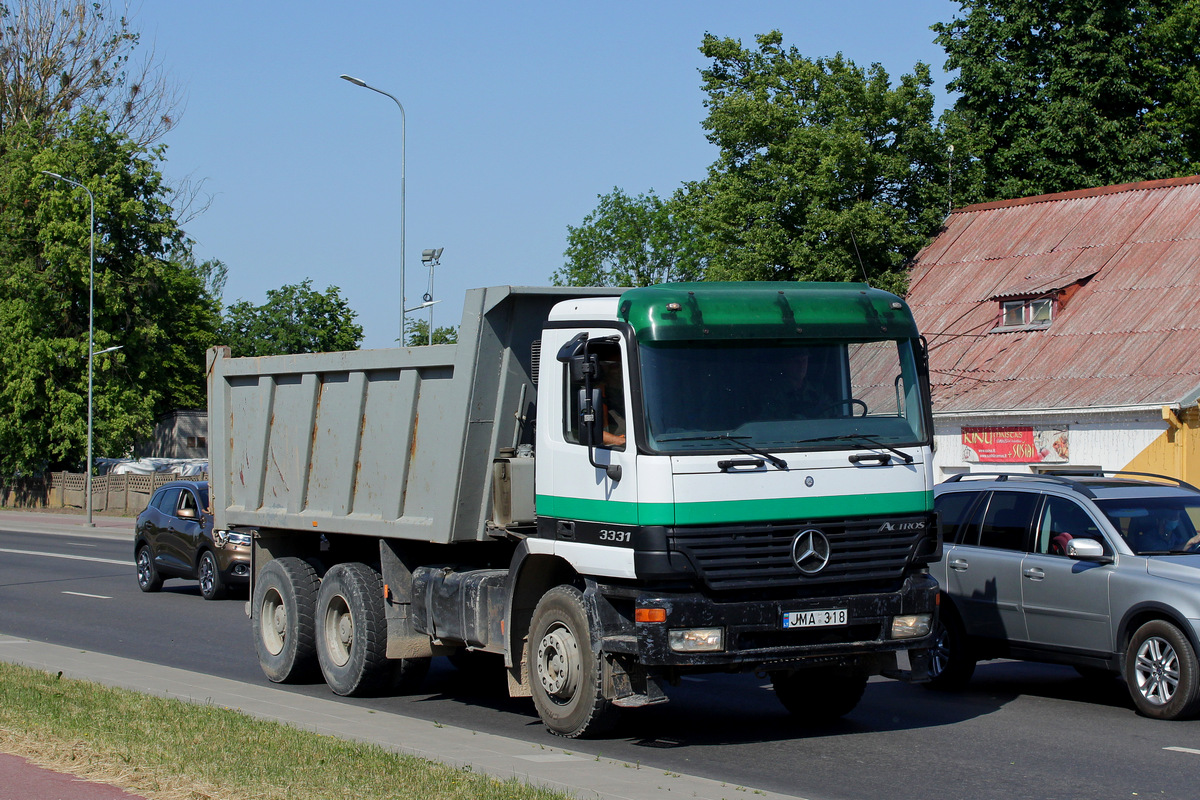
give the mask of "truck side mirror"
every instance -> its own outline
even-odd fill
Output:
[[[600,387],[592,387],[591,389],[583,388],[578,390],[579,423],[578,427],[580,443],[588,447],[601,446],[603,442],[604,421],[603,416],[603,401]]]

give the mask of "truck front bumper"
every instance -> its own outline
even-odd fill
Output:
[[[663,621],[636,621],[634,636],[605,637],[602,648],[609,653],[634,655],[646,667],[680,667],[693,671],[794,669],[827,664],[856,662],[877,672],[895,673],[895,652],[916,650],[918,658],[911,658],[913,675],[896,675],[916,680],[925,679],[923,652],[932,645],[932,633],[917,634],[903,622],[928,620],[930,630],[936,613],[937,583],[930,575],[910,575],[897,592],[837,595],[813,598],[743,602],[718,602],[697,593],[639,592],[635,600],[636,619],[655,618]],[[808,621],[831,624],[802,625]]]

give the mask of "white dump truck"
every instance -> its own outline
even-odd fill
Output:
[[[690,673],[750,671],[767,674],[785,708],[812,721],[837,717],[856,707],[872,674],[922,681],[927,676],[938,587],[926,568],[942,551],[932,501],[931,424],[926,349],[904,301],[861,284],[697,283],[626,289],[492,287],[468,292],[457,345],[235,359],[219,346],[208,355],[211,485],[216,529],[253,535],[250,615],[262,670],[274,682],[321,674],[335,694],[358,695],[415,690],[435,655],[504,663],[512,696],[530,696],[547,728],[568,738],[602,732],[619,710],[663,702],[669,686]]]

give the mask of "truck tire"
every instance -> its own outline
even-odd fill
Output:
[[[1195,651],[1188,639],[1176,626],[1164,620],[1153,620],[1141,626],[1133,635],[1125,655],[1125,678],[1130,693],[1139,713],[1152,718],[1166,720],[1186,719],[1195,715],[1200,708],[1200,668]]]
[[[601,654],[593,650],[588,616],[581,593],[574,587],[563,585],[551,589],[539,601],[533,613],[527,648],[532,699],[542,721],[552,733],[569,738],[575,738],[602,733],[615,725],[618,710],[603,696]]]
[[[317,574],[309,564],[299,558],[285,557],[268,562],[255,581],[252,602],[252,628],[261,668],[270,681],[281,683],[307,679],[315,673],[316,661],[314,617],[318,584]]]
[[[930,650],[929,681],[923,684],[926,688],[941,691],[955,691],[964,688],[971,678],[977,665],[977,661],[961,623],[954,612],[948,612],[944,603],[943,609],[935,623],[933,631],[934,642]]]
[[[152,550],[149,545],[144,544],[137,550],[136,561],[136,571],[139,588],[144,592],[156,592],[160,590],[163,584],[163,578],[157,571],[154,563]]]
[[[796,671],[771,673],[772,684],[778,699],[792,715],[807,723],[822,724],[837,720],[852,711],[858,704],[864,692],[869,676],[864,672],[843,667],[823,667]]]
[[[316,626],[317,656],[326,682],[334,693],[343,696],[364,696],[380,693],[391,688],[396,678],[396,663],[386,657],[386,622],[383,604],[383,585],[379,572],[362,563],[344,563],[333,566],[324,576],[317,597]]]
[[[207,600],[218,600],[224,598],[227,592],[227,588],[221,576],[216,557],[211,551],[206,550],[201,554],[197,567],[197,574],[202,597]]]

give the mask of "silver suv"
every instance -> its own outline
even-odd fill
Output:
[[[945,542],[942,560],[930,567],[942,588],[937,644],[932,654],[932,688],[959,688],[969,680],[978,660],[1004,657],[1072,665],[1085,676],[1121,675],[1140,714],[1161,719],[1183,719],[1200,712],[1200,533],[1200,490],[1172,478],[1136,473],[1107,473],[1091,476],[980,474],[955,475],[934,489]]]

